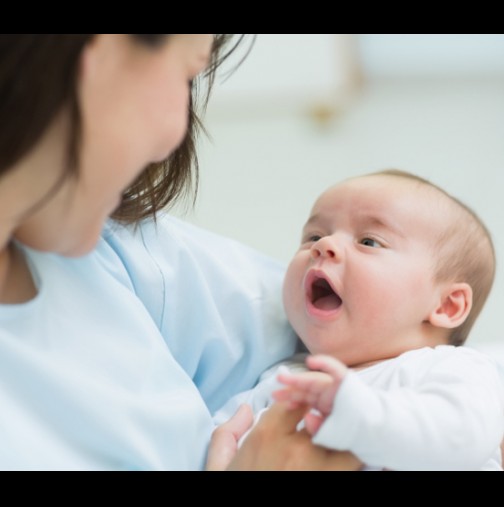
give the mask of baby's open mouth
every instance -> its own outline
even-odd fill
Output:
[[[315,308],[326,311],[334,310],[340,307],[342,303],[342,300],[336,292],[332,288],[326,279],[322,278],[318,278],[312,283],[311,290],[311,303]]]

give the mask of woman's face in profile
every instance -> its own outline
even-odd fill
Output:
[[[178,34],[170,36],[153,46],[133,39],[127,35],[100,34],[83,50],[78,91],[82,118],[82,138],[78,176],[68,178],[51,199],[25,219],[16,230],[15,237],[32,248],[73,256],[85,254],[95,246],[105,221],[118,205],[125,190],[149,163],[165,160],[183,140],[187,129],[190,81],[206,68],[210,56],[213,38],[211,34]],[[40,151],[63,152],[68,124],[59,117],[43,141],[43,145],[36,148]],[[62,164],[50,164],[42,169],[56,182],[62,173]],[[56,154],[52,159],[63,160]]]

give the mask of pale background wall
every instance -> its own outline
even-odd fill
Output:
[[[504,35],[392,35],[269,34],[258,36],[254,48],[241,67],[223,83],[218,82],[207,112],[205,124],[212,138],[200,140],[201,185],[196,208],[184,214],[180,207],[173,212],[194,223],[239,240],[287,263],[296,248],[301,227],[316,196],[327,186],[347,177],[389,167],[409,170],[442,186],[475,209],[493,232],[499,262],[496,286],[473,334],[472,341],[497,340],[504,335],[500,317],[504,307],[504,164]]]

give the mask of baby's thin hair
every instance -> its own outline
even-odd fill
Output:
[[[449,338],[449,343],[456,346],[462,345],[466,340],[490,293],[494,281],[496,268],[496,258],[494,245],[489,231],[483,222],[471,208],[461,201],[430,181],[406,171],[394,169],[389,169],[376,172],[368,175],[399,177],[407,179],[435,190],[447,199],[451,206],[452,212],[447,208],[446,218],[447,222],[446,226],[434,245],[436,260],[434,268],[434,276],[437,281],[465,282],[471,286],[473,293],[472,307],[468,316],[464,323],[451,331]]]

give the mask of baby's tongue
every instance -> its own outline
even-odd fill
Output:
[[[327,311],[337,309],[341,304],[341,300],[338,295],[333,292],[333,293],[323,296],[319,298],[315,301],[314,306],[319,309]]]

